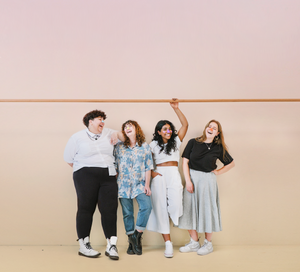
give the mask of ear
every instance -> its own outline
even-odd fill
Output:
[[[219,131],[216,135],[216,136],[219,135],[220,132]]]
[[[159,131],[157,131],[160,136],[161,134],[161,132]]]

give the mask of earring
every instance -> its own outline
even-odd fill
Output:
[[[218,141],[219,140],[219,136],[215,136],[215,140]]]

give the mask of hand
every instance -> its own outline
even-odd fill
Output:
[[[214,170],[211,172],[215,174],[215,175],[219,175],[218,170]]]
[[[119,133],[116,132],[112,133],[110,141],[111,144],[114,145],[118,143],[118,134]]]
[[[150,196],[151,195],[151,191],[149,186],[145,186],[144,191],[147,196]]]
[[[173,98],[171,99],[175,102],[170,102],[171,107],[174,109],[178,109],[179,107],[179,103],[175,101],[179,100],[177,98]]]
[[[151,171],[151,175],[152,179],[159,175],[159,176],[163,176],[161,174],[157,172]]]
[[[194,187],[192,182],[186,182],[186,188],[189,193],[193,193],[194,191]]]

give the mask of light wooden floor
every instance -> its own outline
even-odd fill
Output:
[[[233,272],[237,271],[246,272],[258,272],[262,271],[279,272],[285,272],[300,271],[300,246],[215,246],[213,253],[206,256],[199,256],[195,253],[180,253],[177,246],[174,249],[174,257],[170,259],[165,258],[163,254],[164,249],[161,247],[143,247],[144,254],[140,256],[133,255],[133,256],[126,255],[126,246],[119,246],[120,261],[114,261],[104,255],[105,247],[93,247],[103,253],[98,259],[91,259],[77,255],[78,246],[0,246],[0,272],[16,272],[53,272],[62,271],[66,272],[89,271],[93,272],[128,271],[148,271],[157,272],[161,271],[168,272],[188,272],[192,271],[211,272],[217,271],[224,272]]]

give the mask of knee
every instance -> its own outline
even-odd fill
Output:
[[[141,206],[139,209],[140,211],[144,213],[149,214],[151,213],[152,207],[151,201],[145,205]]]

